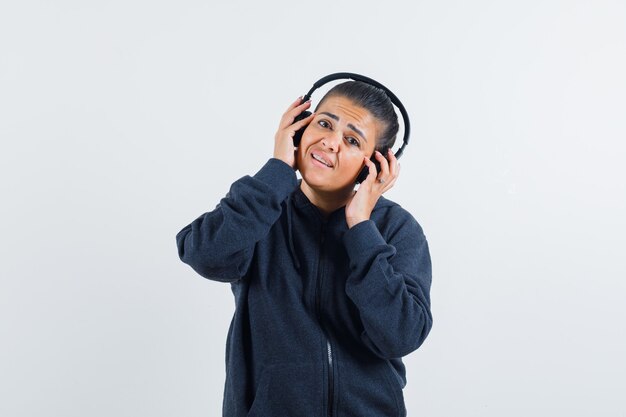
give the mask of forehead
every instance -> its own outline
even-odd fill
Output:
[[[354,102],[352,100],[342,96],[331,96],[333,97],[324,98],[316,110],[316,112],[324,111],[328,111],[330,108],[341,112],[344,117],[352,117],[352,121],[359,120],[366,122],[375,121],[373,115],[368,110]]]
[[[359,105],[350,99],[342,96],[334,96],[325,98],[315,111],[317,115],[322,112],[327,112],[337,116],[339,118],[338,123],[345,124],[350,123],[362,131],[366,135],[368,142],[372,143],[379,131],[380,126],[380,122],[374,117],[370,111]]]

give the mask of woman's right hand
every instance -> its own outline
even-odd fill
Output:
[[[298,122],[294,123],[296,117],[311,106],[310,100],[301,104],[302,97],[299,97],[295,102],[291,104],[283,115],[280,122],[279,127],[275,135],[274,157],[283,161],[294,169],[297,169],[295,155],[296,149],[293,140],[296,131],[310,123],[314,116],[314,113]]]

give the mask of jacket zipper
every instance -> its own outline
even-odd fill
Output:
[[[328,403],[327,416],[332,417],[333,414],[332,407],[334,400],[333,385],[334,387],[333,376],[333,369],[332,348],[330,342],[330,338],[324,327],[321,312],[321,283],[322,275],[321,271],[323,243],[324,243],[324,225],[322,225],[320,244],[320,250],[318,262],[317,284],[316,289],[316,307],[318,320],[323,334],[325,338],[327,350],[328,372]]]

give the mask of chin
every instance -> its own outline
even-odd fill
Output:
[[[332,178],[332,176],[320,175],[320,172],[308,172],[304,171],[306,172],[301,172],[302,179],[306,182],[309,187],[316,190],[325,192],[329,192],[344,191],[349,188],[354,190],[354,182],[348,181],[344,181],[340,182]]]
[[[309,156],[306,154],[298,154],[297,159],[297,166],[303,168],[298,170],[303,180],[310,188],[323,192],[333,192],[350,190],[354,190],[356,174],[352,180],[346,180],[345,176],[333,169],[331,170],[321,170],[315,167],[310,166],[305,159]],[[340,179],[339,177],[344,177]]]

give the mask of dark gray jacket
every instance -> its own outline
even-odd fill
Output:
[[[179,232],[176,237],[180,259],[205,278],[230,283],[235,299],[236,310],[232,319],[226,342],[226,374],[223,415],[229,417],[406,416],[403,389],[406,383],[405,368],[400,358],[417,349],[424,342],[432,326],[430,306],[431,267],[427,241],[420,226],[408,212],[390,200],[380,197],[369,219],[349,229],[345,219],[345,207],[336,210],[326,220],[302,192],[294,170],[282,161],[272,158],[253,176],[245,176],[233,183],[230,190],[213,211],[203,214]]]

